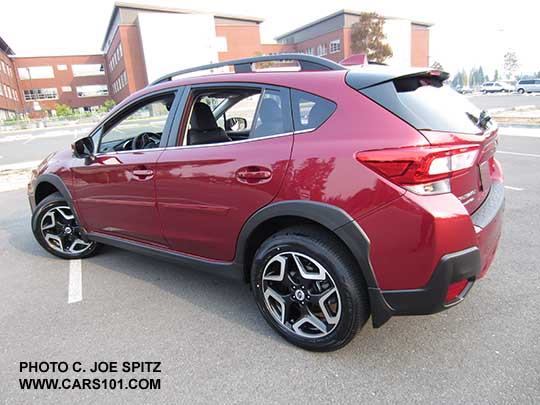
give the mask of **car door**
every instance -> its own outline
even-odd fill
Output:
[[[81,219],[88,231],[129,238],[134,240],[159,244],[165,244],[160,229],[156,206],[154,184],[156,163],[166,141],[174,114],[170,114],[169,110],[174,107],[175,92],[168,91],[146,97],[131,104],[117,113],[99,129],[100,133],[95,136],[95,154],[92,158],[82,159],[72,169],[74,185],[74,196]],[[148,140],[141,140],[141,134],[146,134]]]
[[[157,166],[156,184],[157,204],[164,236],[170,247],[178,252],[215,260],[230,261],[234,257],[237,237],[246,220],[256,211],[271,202],[277,194],[287,169],[293,143],[289,91],[285,89],[238,84],[232,87],[241,91],[247,89],[258,92],[258,101],[246,107],[243,118],[250,122],[250,135],[236,137],[228,131],[231,140],[223,142],[194,145],[189,144],[188,118],[191,117],[192,106],[205,95],[229,89],[224,85],[192,87],[183,112],[183,121],[177,141],[160,156]],[[267,110],[269,105],[273,107],[272,111]],[[219,133],[225,129],[216,129]],[[228,114],[227,118],[235,118]]]

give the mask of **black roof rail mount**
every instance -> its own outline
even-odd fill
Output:
[[[344,66],[327,59],[310,55],[295,53],[282,53],[277,54],[253,57],[227,61],[194,67],[173,72],[163,76],[152,82],[150,85],[151,86],[172,80],[172,78],[179,75],[228,66],[234,66],[235,73],[246,73],[253,72],[252,63],[272,61],[298,61],[302,71],[340,70],[347,70]]]

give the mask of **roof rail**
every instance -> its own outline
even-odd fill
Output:
[[[295,53],[282,53],[280,54],[268,55],[234,60],[204,65],[196,67],[176,71],[161,77],[151,83],[150,86],[172,80],[173,77],[189,73],[227,66],[234,66],[235,73],[246,73],[253,72],[252,63],[272,61],[298,61],[302,71],[338,70],[345,70],[345,67],[337,63],[327,59],[310,55]]]

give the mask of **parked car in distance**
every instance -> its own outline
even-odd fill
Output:
[[[383,326],[392,316],[433,314],[460,304],[492,263],[501,233],[504,199],[503,174],[495,155],[499,131],[489,116],[444,84],[449,74],[428,68],[398,69],[374,65],[351,70],[327,59],[301,54],[278,54],[218,63],[171,73],[125,99],[86,136],[74,142],[71,149],[49,155],[33,172],[28,189],[34,237],[46,251],[63,259],[82,259],[95,254],[102,243],[173,261],[186,268],[237,274],[250,285],[258,308],[269,325],[287,340],[308,350],[331,351],[346,345],[371,316],[374,327]],[[252,68],[257,62],[298,61],[300,71],[257,72]],[[181,75],[228,66],[236,72],[195,77]]]
[[[490,93],[505,92],[513,92],[515,88],[507,83],[503,82],[496,81],[498,82],[487,82],[483,83],[480,89],[484,94]]]
[[[516,91],[520,94],[536,92],[540,92],[540,78],[535,78],[537,79],[524,79],[520,80],[516,83],[515,90]]]
[[[458,93],[463,94],[468,94],[473,92],[473,90],[471,87],[467,86],[457,86],[455,89]]]

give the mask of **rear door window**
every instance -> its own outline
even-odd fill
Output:
[[[252,132],[249,138],[259,138],[291,132],[290,111],[289,104],[284,96],[284,91],[269,89],[265,89],[259,104],[254,129],[252,126]]]
[[[291,90],[292,105],[293,113],[293,122],[295,131],[304,131],[316,129],[328,119],[332,115],[336,108],[336,104],[331,101],[309,93],[297,90]]]

